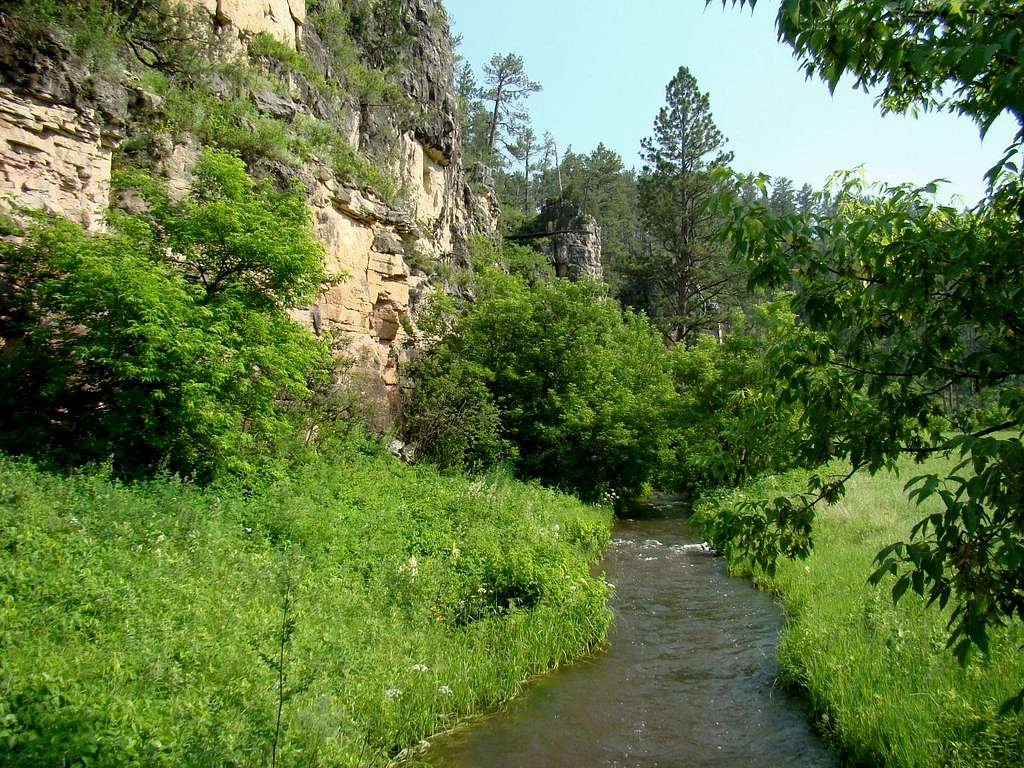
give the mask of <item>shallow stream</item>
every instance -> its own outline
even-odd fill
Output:
[[[599,655],[541,678],[498,714],[439,740],[420,759],[437,768],[652,768],[833,766],[838,765],[811,730],[800,701],[776,686],[775,647],[781,623],[781,612],[770,596],[758,591],[746,580],[729,576],[723,561],[706,550],[678,507],[662,505],[651,519],[618,521],[602,566],[616,589],[613,605],[616,617],[608,648]]]

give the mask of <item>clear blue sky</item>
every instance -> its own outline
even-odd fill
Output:
[[[621,154],[628,166],[639,166],[640,139],[650,134],[653,118],[664,101],[664,88],[681,64],[690,68],[702,90],[710,92],[712,113],[735,155],[734,167],[743,171],[761,171],[820,186],[831,172],[863,165],[871,180],[923,183],[939,177],[951,180],[942,198],[958,192],[972,204],[984,191],[983,175],[1010,142],[1015,124],[1007,117],[996,123],[983,144],[972,121],[945,114],[881,117],[870,96],[841,83],[833,98],[821,81],[805,81],[789,48],[777,42],[773,24],[778,1],[761,0],[754,13],[694,0],[445,0],[455,33],[464,36],[460,51],[477,70],[495,52],[515,52],[523,56],[528,74],[545,87],[527,103],[536,131],[550,131],[562,146],[570,145],[577,151],[589,151],[600,141]]]

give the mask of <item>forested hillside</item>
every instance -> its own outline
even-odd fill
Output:
[[[604,144],[576,149],[532,120],[529,100],[543,89],[514,50],[477,62],[462,57],[440,0],[13,0],[0,9],[0,640],[0,765],[386,765],[429,737],[516,694],[525,679],[602,648],[610,622],[609,586],[594,570],[614,519],[658,491],[692,501],[710,542],[732,566],[781,594],[790,621],[781,645],[787,684],[809,696],[816,725],[839,756],[865,766],[1017,765],[1024,759],[1020,641],[1024,610],[1024,242],[1022,9],[1014,0],[962,2],[783,0],[776,30],[810,80],[872,89],[882,112],[957,112],[984,130],[1009,114],[1021,130],[986,177],[986,196],[969,207],[941,204],[933,186],[877,185],[841,171],[822,189],[779,175],[739,174],[709,94],[680,55],[634,164]],[[919,744],[939,720],[951,736]]]

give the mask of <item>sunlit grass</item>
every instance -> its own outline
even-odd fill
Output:
[[[277,765],[381,765],[427,736],[514,695],[525,678],[585,653],[603,640],[609,619],[604,582],[589,576],[588,565],[608,539],[609,513],[559,494],[497,476],[471,482],[405,466],[389,457],[352,456],[314,463],[255,498],[163,481],[128,488],[96,476],[58,477],[0,457],[0,765],[177,765],[268,765],[275,740]]]
[[[778,648],[785,681],[806,691],[815,718],[834,749],[852,764],[915,768],[929,766],[1024,766],[1024,717],[997,718],[1000,704],[1024,686],[1024,628],[1018,623],[997,634],[989,654],[962,670],[946,647],[948,613],[925,607],[923,599],[908,591],[894,608],[890,596],[891,582],[872,587],[867,584],[875,555],[884,545],[908,537],[911,526],[928,510],[910,505],[902,489],[908,479],[924,472],[948,470],[954,462],[936,458],[923,467],[907,461],[899,475],[856,476],[840,504],[821,510],[816,523],[814,553],[805,561],[781,562],[774,580],[759,574],[758,581],[780,593],[789,619]],[[725,498],[724,505],[736,500],[738,494],[775,493],[802,488],[804,474],[797,472],[760,481]]]

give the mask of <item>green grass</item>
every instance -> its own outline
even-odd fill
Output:
[[[310,464],[256,496],[162,480],[126,487],[94,473],[66,477],[44,473],[23,462],[0,457],[0,765],[268,766],[275,746],[278,766],[381,765],[422,739],[513,695],[526,678],[590,651],[602,642],[610,619],[605,583],[589,575],[589,564],[608,540],[609,512],[554,492],[495,476],[473,481],[449,478],[384,457],[348,455]]]
[[[945,646],[947,612],[925,607],[922,599],[909,591],[894,608],[890,596],[891,581],[872,588],[867,583],[875,554],[888,543],[906,538],[913,523],[927,512],[908,503],[902,489],[908,479],[923,472],[948,470],[954,462],[937,458],[923,467],[907,462],[899,475],[857,476],[843,501],[818,513],[813,554],[805,561],[782,561],[773,580],[757,574],[758,581],[781,594],[788,620],[780,641],[779,658],[786,682],[806,691],[814,718],[837,753],[854,765],[920,768],[927,766],[1024,766],[1024,717],[997,718],[998,706],[1024,686],[1024,628],[1018,623],[997,634],[990,654],[962,670]],[[760,480],[704,503],[698,514],[708,515],[745,497],[777,494],[802,488],[806,473],[796,472]]]

